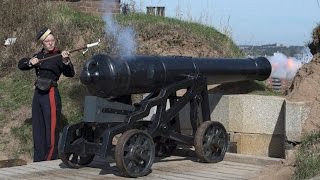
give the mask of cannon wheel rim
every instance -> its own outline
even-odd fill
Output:
[[[93,161],[94,157],[94,155],[89,155],[85,157],[76,155],[75,153],[60,153],[60,157],[63,163],[67,166],[71,168],[73,168],[77,169],[83,166],[85,166],[89,164]]]
[[[125,176],[130,177],[139,177],[147,175],[151,172],[151,167],[154,161],[155,157],[155,150],[154,143],[152,139],[148,134],[141,130],[136,129],[132,129],[127,131],[121,135],[116,145],[115,152],[115,160],[117,166]]]
[[[224,157],[227,150],[228,144],[228,135],[224,127],[221,123],[213,121],[207,121],[203,123],[202,123],[197,130],[194,141],[195,151],[197,156],[201,162],[215,163],[223,160]]]

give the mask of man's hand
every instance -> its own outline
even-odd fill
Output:
[[[62,54],[63,62],[63,63],[67,65],[70,63],[70,59],[69,56],[71,54],[67,51],[62,51],[61,56]]]
[[[39,59],[36,57],[34,57],[30,59],[29,62],[29,66],[33,66],[39,63]]]

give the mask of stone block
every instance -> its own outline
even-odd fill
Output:
[[[244,133],[267,134],[284,134],[284,125],[285,115],[284,98],[269,96],[247,95],[239,95],[231,97],[229,107],[230,116],[229,123],[229,131],[240,132]]]
[[[230,142],[234,144],[236,147],[236,153],[260,156],[271,157],[279,158],[283,158],[285,157],[284,146],[284,135],[275,135],[257,134],[235,133],[234,133],[232,139],[230,136]]]
[[[308,117],[308,115],[311,109],[311,103],[309,102],[296,102],[286,101],[286,109],[285,113],[286,115],[285,120],[285,124],[286,140],[289,141],[296,142],[300,142],[302,137],[302,127],[305,121]]]
[[[210,119],[213,121],[217,121],[223,124],[227,131],[229,131],[229,119],[230,113],[229,108],[230,100],[230,96],[226,96],[211,94],[209,94],[209,102],[210,114]]]
[[[284,134],[284,123],[285,117],[284,102],[284,98],[277,97],[271,96],[247,95],[223,95],[225,96],[210,94],[209,98],[211,114],[211,120],[215,120],[220,122],[226,127],[227,131],[234,132],[250,133],[265,134]]]

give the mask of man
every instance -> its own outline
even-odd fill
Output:
[[[34,162],[57,159],[58,154],[57,149],[57,138],[56,125],[60,122],[61,116],[61,100],[57,82],[61,74],[68,77],[73,77],[75,73],[74,68],[70,60],[68,51],[61,51],[56,48],[56,41],[54,36],[46,26],[37,33],[36,39],[42,43],[43,47],[41,51],[37,53],[31,58],[24,58],[19,61],[18,67],[22,70],[27,70],[34,69],[37,77],[35,83],[35,90],[32,105],[32,123],[34,147]],[[41,59],[51,57],[53,57],[46,60],[41,61]]]

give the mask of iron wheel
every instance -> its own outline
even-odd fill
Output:
[[[82,167],[80,166],[85,166],[91,163],[94,158],[94,155],[89,155],[85,157],[76,155],[75,153],[62,153],[61,152],[60,157],[63,163],[67,166],[71,168],[77,168],[75,169]]]
[[[117,167],[121,170],[124,175],[128,177],[139,177],[147,175],[151,172],[151,167],[154,161],[155,157],[155,148],[154,143],[152,139],[148,134],[141,130],[136,129],[132,129],[127,131],[121,135],[116,145],[115,152],[115,159]]]
[[[228,135],[224,127],[221,123],[213,121],[206,121],[201,124],[197,130],[194,141],[195,151],[197,156],[201,162],[215,163],[223,160],[224,157],[227,150],[228,142]]]

